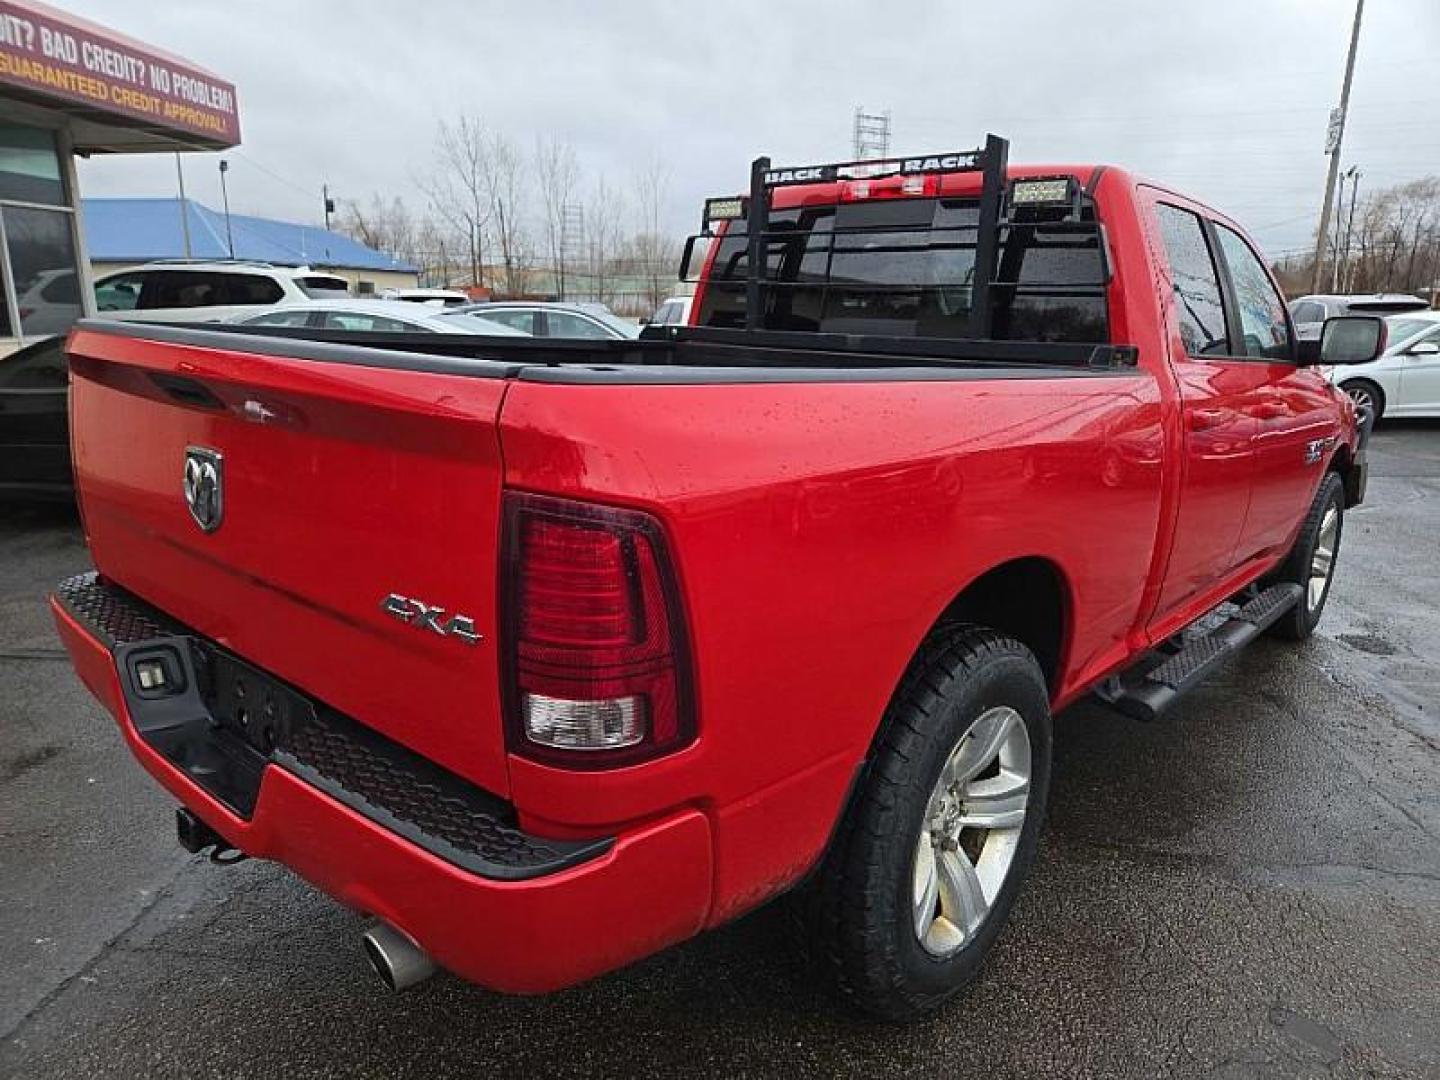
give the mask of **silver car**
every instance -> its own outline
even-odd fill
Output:
[[[603,340],[608,339],[633,339],[639,337],[640,327],[617,316],[602,304],[529,301],[494,301],[449,309],[446,315],[506,326],[537,337]]]
[[[1290,302],[1289,307],[1300,340],[1318,339],[1323,323],[1327,318],[1349,314],[1389,316],[1426,309],[1430,305],[1414,295],[1378,293],[1353,295],[1325,294],[1306,295]]]
[[[257,314],[243,316],[232,321],[243,325],[341,330],[372,332],[470,334],[516,337],[528,336],[523,331],[495,323],[455,316],[439,309],[399,301],[354,299],[301,301],[276,306]]]

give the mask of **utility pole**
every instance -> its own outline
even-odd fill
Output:
[[[1335,293],[1340,291],[1341,255],[1341,246],[1343,235],[1342,228],[1346,180],[1349,175],[1348,171],[1339,175],[1334,211],[1334,222],[1332,243],[1331,292]]]
[[[322,193],[324,217],[324,226],[327,232],[331,230],[331,217],[336,208],[334,200],[331,199],[328,192],[328,184],[322,184]]]
[[[1317,232],[1311,288],[1311,293],[1318,293],[1321,287],[1325,249],[1329,232],[1331,208],[1335,193],[1344,131],[1362,16],[1364,0],[1357,1],[1339,107],[1332,111],[1327,136],[1326,153],[1331,156],[1320,220]]]
[[[233,260],[235,256],[228,198],[228,190],[226,182],[226,174],[228,170],[228,162],[222,158],[219,163],[219,169],[226,229],[227,242],[229,257]]]
[[[1359,178],[1363,175],[1358,166],[1352,166],[1345,174],[1350,177],[1351,186],[1349,211],[1344,233],[1343,256],[1345,271],[1342,281],[1342,289],[1347,292],[1352,291],[1354,276],[1351,261],[1351,244],[1353,233],[1353,224],[1356,208]]]
[[[177,176],[184,257],[189,260],[192,256],[191,238],[188,221],[188,204],[185,191],[182,165],[180,152],[175,152],[175,159]]]
[[[890,135],[890,112],[878,113],[866,113],[863,106],[857,106],[854,114],[852,151],[854,161],[884,159],[889,155]]]

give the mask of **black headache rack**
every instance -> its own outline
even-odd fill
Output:
[[[976,150],[884,160],[867,160],[777,168],[764,156],[751,163],[749,194],[706,200],[700,233],[686,239],[679,277],[688,280],[698,240],[719,243],[744,228],[744,247],[732,242],[723,266],[724,247],[708,254],[707,292],[736,284],[735,264],[743,260],[743,318],[739,327],[705,326],[648,329],[644,335],[687,345],[728,346],[779,351],[806,349],[909,361],[1114,368],[1135,366],[1136,349],[1102,340],[1037,340],[1010,333],[1009,312],[1015,298],[1025,295],[1084,296],[1103,305],[1111,274],[1106,237],[1087,194],[1073,175],[1026,177],[1007,182],[1009,141],[993,134]],[[793,221],[776,222],[773,192],[785,187],[851,180],[851,192],[900,179],[900,191],[868,205],[876,208],[939,191],[926,179],[963,172],[981,174],[981,191],[975,219],[925,223],[919,233],[899,234],[903,226],[882,222],[845,226],[837,220],[824,231],[797,229]],[[787,330],[767,324],[773,294],[814,289],[869,297],[906,296],[927,289],[962,296],[968,309],[960,333],[932,334],[828,333],[822,330]],[[974,252],[972,267],[958,279],[846,281],[831,270],[836,255],[899,256],[917,251],[913,237],[924,234],[927,256]],[[1091,279],[1048,281],[1024,272],[1026,245],[1032,250],[1091,249],[1096,271]],[[815,256],[826,260],[823,284],[800,265]],[[724,221],[724,235],[713,227]]]

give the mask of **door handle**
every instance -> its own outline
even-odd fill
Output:
[[[1285,403],[1278,401],[1266,401],[1258,404],[1250,411],[1252,416],[1260,420],[1276,419],[1288,415],[1290,410]]]
[[[1194,431],[1203,431],[1212,429],[1219,426],[1233,416],[1233,410],[1225,408],[1197,408],[1189,411],[1187,415],[1189,428]]]

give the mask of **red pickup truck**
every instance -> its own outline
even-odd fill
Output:
[[[820,969],[856,1006],[891,1019],[932,1010],[972,977],[1000,930],[1036,848],[1051,773],[1051,714],[1091,692],[1136,717],[1152,717],[1264,629],[1296,641],[1309,636],[1325,603],[1346,510],[1364,497],[1364,425],[1315,365],[1369,361],[1384,343],[1379,319],[1331,319],[1320,342],[1298,344],[1284,304],[1252,242],[1225,216],[1115,167],[1008,167],[1005,141],[960,155],[775,169],[756,161],[748,195],[708,203],[694,326],[657,328],[637,341],[565,341],[81,322],[69,341],[74,459],[80,505],[96,571],[58,586],[52,610],[79,675],[112,713],[136,758],[178,799],[181,841],[216,858],[273,858],[374,920],[363,941],[377,972],[398,989],[440,967],[504,992],[548,992],[617,968],[792,891]]]

